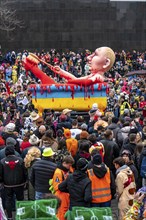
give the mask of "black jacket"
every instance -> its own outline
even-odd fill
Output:
[[[123,144],[123,136],[121,130],[117,124],[116,123],[112,123],[106,128],[112,130],[114,135],[115,142],[118,144],[119,148],[121,148]]]
[[[75,206],[90,207],[90,204],[92,200],[91,183],[91,182],[88,177],[86,173],[79,170],[76,170],[73,174],[69,175],[66,180],[65,180],[60,184],[59,185],[59,190],[63,192],[69,192],[70,196],[70,209]]]
[[[125,165],[129,166],[133,173],[134,174],[135,182],[136,184],[138,181],[138,171],[133,162],[134,161],[130,161]]]
[[[40,140],[44,134],[41,134],[39,131],[39,126],[37,129],[33,131],[33,135],[34,133]]]
[[[34,186],[35,190],[35,191],[44,193],[48,193],[50,192],[49,190],[50,186],[49,184],[49,180],[53,178],[54,172],[57,166],[56,165],[51,159],[47,158],[42,158],[42,160],[39,160],[34,163],[31,170],[30,179],[31,184]]]
[[[135,143],[129,143],[123,146],[123,150],[127,150],[130,151],[131,155],[133,155],[135,151],[136,145]]]
[[[3,182],[5,187],[12,187],[24,185],[27,179],[27,171],[24,165],[23,159],[14,155],[10,155],[1,160],[0,165],[0,182]]]
[[[115,144],[117,143],[109,139],[105,139],[100,141],[104,146],[105,153],[104,158],[104,162],[110,169],[111,170],[115,170],[113,163],[113,160],[119,156],[119,148],[117,144]]]
[[[57,125],[57,131],[59,129],[63,130],[63,128],[66,128],[71,129],[72,127],[71,123],[67,121],[63,122],[59,122]]]

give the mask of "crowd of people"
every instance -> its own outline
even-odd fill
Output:
[[[28,54],[28,50],[21,53],[13,51],[5,55],[0,52],[0,160],[0,172],[1,194],[3,205],[9,220],[13,219],[12,213],[15,208],[15,200],[24,201],[24,191],[27,191],[27,200],[37,200],[47,198],[53,194],[62,201],[57,213],[58,220],[64,220],[66,212],[76,206],[85,207],[111,207],[111,199],[117,199],[119,212],[118,216],[118,220],[145,219],[146,207],[145,195],[146,191],[146,80],[144,76],[126,77],[125,75],[128,71],[146,69],[146,52],[141,53],[134,51],[132,53],[123,51],[120,53],[115,53],[116,59],[114,66],[109,72],[105,74],[107,82],[107,107],[103,113],[98,107],[98,103],[93,103],[92,107],[88,113],[89,121],[81,115],[72,118],[72,109],[64,109],[60,113],[56,112],[52,109],[46,109],[41,115],[32,103],[32,97],[28,87],[31,83],[41,83],[31,72],[26,72],[23,66],[23,61]],[[77,77],[89,75],[89,68],[86,57],[92,53],[88,50],[76,53],[71,51],[60,53],[53,49],[49,52],[36,53],[38,57],[53,65],[58,65],[63,69],[68,71]],[[40,63],[39,68],[54,78],[58,82],[65,82],[65,80],[60,78],[52,73],[46,66]]]

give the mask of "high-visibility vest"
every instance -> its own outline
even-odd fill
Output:
[[[107,172],[103,178],[99,178],[94,174],[93,169],[88,170],[89,179],[91,180],[92,186],[92,203],[101,203],[106,202],[111,200],[111,196],[110,181],[110,173],[109,168],[107,168]]]

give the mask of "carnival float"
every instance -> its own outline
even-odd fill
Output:
[[[58,66],[52,66],[51,64],[47,63],[43,60],[39,59],[35,54],[31,53],[28,55],[24,61],[24,66],[26,71],[30,71],[42,82],[39,84],[33,84],[29,86],[29,89],[32,94],[32,101],[35,107],[41,111],[44,109],[52,109],[60,111],[63,109],[68,108],[78,111],[87,111],[91,108],[93,103],[98,103],[98,107],[102,112],[106,107],[106,90],[107,86],[104,80],[104,73],[110,69],[113,65],[115,60],[115,55],[112,49],[108,47],[102,47],[96,49],[94,53],[87,57],[88,62],[90,70],[90,74],[86,76],[77,78],[72,74],[62,69]],[[52,78],[42,71],[38,66],[40,62],[46,65],[56,74],[65,79],[65,83],[58,83]]]

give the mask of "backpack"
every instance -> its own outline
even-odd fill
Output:
[[[142,178],[146,178],[146,155],[144,155],[142,161],[140,169],[140,174]]]

